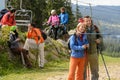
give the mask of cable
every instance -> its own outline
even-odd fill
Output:
[[[120,11],[120,10],[111,8],[100,6],[98,6],[105,9],[105,8],[110,10],[119,11]],[[96,4],[94,4],[81,1],[78,1],[78,2],[89,5],[89,4],[94,5]]]
[[[93,12],[95,10],[96,11],[103,12],[109,14],[107,13],[112,11],[109,11],[97,9],[93,9],[92,7]],[[117,12],[117,13],[113,11],[113,13],[116,13],[112,15],[120,14],[120,12]],[[89,9],[90,10],[89,8],[85,8],[85,9]],[[79,9],[81,9],[80,6]]]

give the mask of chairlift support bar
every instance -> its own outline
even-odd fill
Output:
[[[120,35],[120,34],[116,34],[104,33],[82,33],[80,34],[92,35],[100,34],[101,35]],[[74,33],[73,32],[73,34],[74,34]]]
[[[27,10],[22,8],[22,2],[24,1],[20,0],[20,10],[17,10],[16,13],[16,17],[20,18],[24,18],[22,19],[20,19],[16,20],[17,25],[23,26],[27,26],[31,21],[32,23],[32,14],[33,14],[31,10]]]
[[[31,10],[26,10],[22,8],[22,0],[20,0],[20,9],[22,9],[17,11],[28,12],[30,12],[31,14],[31,19],[30,19],[32,23],[32,12]]]

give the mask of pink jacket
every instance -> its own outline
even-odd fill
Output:
[[[48,18],[50,19],[46,22],[49,24],[53,25],[54,26],[59,25],[60,19],[59,21],[59,16],[57,15],[52,15]]]

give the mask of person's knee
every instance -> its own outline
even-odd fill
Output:
[[[29,53],[29,51],[25,49],[24,50],[23,47],[21,52],[24,54],[22,55],[28,55]]]

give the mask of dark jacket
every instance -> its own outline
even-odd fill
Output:
[[[17,40],[18,36],[15,32],[11,31],[9,35],[10,48],[19,48],[19,41]]]
[[[94,33],[92,34],[88,34],[87,37],[88,35],[89,46],[88,53],[91,54],[96,54],[97,53],[97,49],[98,45],[95,41],[96,39],[100,39],[101,41],[100,45],[103,41],[102,39],[102,35],[101,37],[100,33],[99,28],[95,25],[90,26],[92,27],[88,27],[86,32],[89,33]],[[97,34],[95,33],[99,33],[100,34]]]

